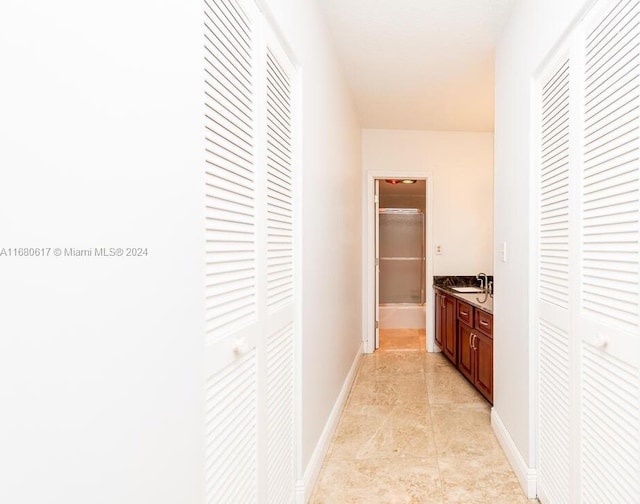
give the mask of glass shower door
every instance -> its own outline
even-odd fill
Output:
[[[379,214],[380,279],[379,300],[381,304],[423,304],[425,296],[424,287],[424,214],[416,209],[380,209]]]

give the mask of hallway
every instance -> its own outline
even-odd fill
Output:
[[[510,466],[490,427],[490,406],[451,365],[441,354],[402,350],[398,351],[380,351],[362,357],[358,373],[327,455],[311,500],[311,504],[384,503],[419,503],[512,504],[534,502],[526,499]]]

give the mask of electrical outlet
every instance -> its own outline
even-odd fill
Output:
[[[440,245],[436,245],[436,249],[435,251],[436,255],[442,255],[442,246]]]

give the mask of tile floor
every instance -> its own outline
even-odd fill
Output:
[[[358,373],[310,501],[311,504],[334,504],[365,503],[369,504],[414,503],[514,504],[533,502],[526,499],[507,460],[490,428],[490,406],[442,355],[405,350],[401,351],[380,351],[362,358]]]
[[[379,351],[397,350],[412,351],[424,351],[426,347],[426,343],[425,339],[426,333],[424,329],[379,329]]]

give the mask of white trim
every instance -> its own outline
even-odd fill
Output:
[[[285,53],[296,70],[300,69],[301,65],[299,61],[296,57],[296,51],[293,50],[288,38],[277,20],[276,16],[274,16],[268,0],[253,0],[256,6],[271,29],[276,37],[282,49]]]
[[[363,353],[363,348],[361,344],[339,394],[329,416],[322,432],[304,472],[302,479],[298,479],[296,486],[296,502],[299,504],[305,504],[309,499],[314,488],[327,452],[338,424],[347,399],[352,386],[355,379],[361,357]]]
[[[363,344],[365,353],[373,353],[375,345],[375,283],[373,279],[375,275],[375,234],[374,203],[373,199],[375,179],[400,178],[407,178],[426,181],[426,195],[425,210],[426,214],[425,255],[426,259],[425,284],[426,339],[427,351],[432,352],[436,351],[434,336],[435,321],[434,312],[433,278],[432,213],[433,176],[430,172],[412,171],[368,171],[364,174],[366,178],[364,186],[366,191],[364,199],[365,205],[364,228],[366,232],[364,238],[365,260],[363,264],[363,280],[364,288],[363,305],[364,327]]]
[[[294,101],[292,105],[293,131],[294,131],[293,146],[294,157],[293,184],[294,190],[293,215],[294,251],[293,249],[295,306],[294,319],[295,341],[295,397],[294,404],[296,420],[295,443],[295,469],[296,487],[295,491],[297,496],[297,482],[303,473],[302,463],[303,457],[302,449],[303,443],[303,378],[302,374],[303,350],[303,299],[304,295],[303,260],[304,256],[303,237],[304,232],[303,219],[304,215],[303,196],[303,140],[303,68],[297,65],[293,85]]]
[[[539,126],[541,119],[541,109],[536,105],[541,101],[542,90],[540,84],[540,76],[531,77],[529,84],[530,102],[530,138],[529,183],[529,204],[528,221],[530,252],[530,259],[528,265],[529,308],[528,313],[528,324],[529,330],[528,341],[529,361],[528,380],[529,434],[528,439],[529,459],[537,468],[538,462],[538,432],[539,428],[538,417],[539,408],[538,391],[539,380],[538,359],[538,329],[539,313],[538,308],[539,290],[538,286],[539,276],[539,238],[538,234],[539,222],[539,176],[537,167],[539,162],[540,150],[539,146],[541,134]]]
[[[495,408],[491,409],[491,426],[516,475],[516,476],[528,499],[536,498],[536,479],[537,477],[535,468],[529,468],[499,416]]]

